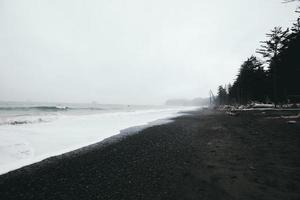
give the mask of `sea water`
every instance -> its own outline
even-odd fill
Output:
[[[106,105],[94,103],[88,104],[52,103],[6,102],[0,102],[0,174],[37,162],[49,157],[62,154],[92,144],[99,142],[114,135],[118,134],[125,129],[128,131],[137,130],[137,127],[145,127],[145,125],[154,125],[158,123],[167,122],[161,120],[181,115],[180,111],[193,110],[198,108],[196,107],[144,106],[130,105]],[[129,127],[136,127],[130,129]]]

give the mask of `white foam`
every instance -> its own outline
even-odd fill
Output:
[[[196,109],[196,107],[180,107],[182,108],[144,110],[140,111],[126,112],[119,112],[72,116],[61,116],[55,120],[47,123],[41,123],[14,125],[4,125],[0,126],[0,174],[40,161],[46,158],[62,154],[92,144],[96,143],[117,134],[123,129],[122,133],[135,131],[135,132],[153,125],[170,122],[169,120],[161,121],[155,121],[159,119],[165,119],[177,116],[179,111],[190,110]],[[129,126],[134,128],[128,129]]]
[[[52,115],[26,115],[24,116],[13,116],[1,117],[0,120],[0,125],[13,125],[28,124],[37,123],[50,122],[55,120],[59,117],[58,116]]]

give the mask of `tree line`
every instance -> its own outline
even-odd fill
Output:
[[[300,16],[296,21],[290,28],[284,29],[281,27],[275,27],[270,33],[266,34],[267,40],[261,42],[261,46],[256,51],[256,53],[262,55],[262,60],[255,56],[251,56],[245,61],[241,65],[234,83],[223,86],[219,86],[218,91],[218,95],[215,103],[220,105],[231,104],[247,104],[251,102],[272,103],[276,105],[280,104],[300,102]]]

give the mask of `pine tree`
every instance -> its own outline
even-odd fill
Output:
[[[290,33],[286,39],[283,42],[286,47],[279,53],[278,58],[278,68],[277,66],[279,77],[278,75],[279,88],[278,86],[279,99],[282,102],[296,102],[300,100],[300,87],[299,89],[300,81],[300,60],[299,56],[300,48],[300,21],[299,17],[295,23],[294,23]]]
[[[265,101],[267,97],[266,82],[266,74],[262,66],[262,63],[254,56],[252,56],[246,60],[241,66],[236,80],[229,90],[229,94],[230,102],[234,103],[245,104],[246,104],[252,101],[257,101],[261,102]]]
[[[218,91],[218,101],[219,105],[224,105],[228,104],[228,94],[226,89],[226,85],[225,87],[221,86],[219,86]]]
[[[269,40],[260,42],[262,43],[261,48],[256,51],[257,53],[262,54],[265,59],[266,57],[266,61],[269,65],[269,70],[271,81],[272,79],[273,87],[272,85],[273,91],[273,100],[275,104],[275,107],[278,103],[278,61],[279,63],[278,55],[287,48],[287,46],[284,41],[288,38],[289,33],[289,29],[283,30],[282,31],[282,27],[275,27],[271,32],[271,33],[266,34],[269,39]]]

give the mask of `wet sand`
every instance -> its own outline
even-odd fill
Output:
[[[43,161],[0,176],[0,199],[6,200],[13,199],[17,200],[30,199],[82,199],[147,199],[151,200],[160,199],[180,200],[191,199],[271,199],[300,199],[300,122],[297,118],[295,123],[286,123],[292,119],[281,119],[280,115],[296,115],[300,111],[246,111],[238,112],[234,115],[229,115],[224,111],[205,110],[193,112],[177,118],[171,123],[148,128],[137,134],[133,134],[121,139],[110,140],[59,156],[47,159]]]

